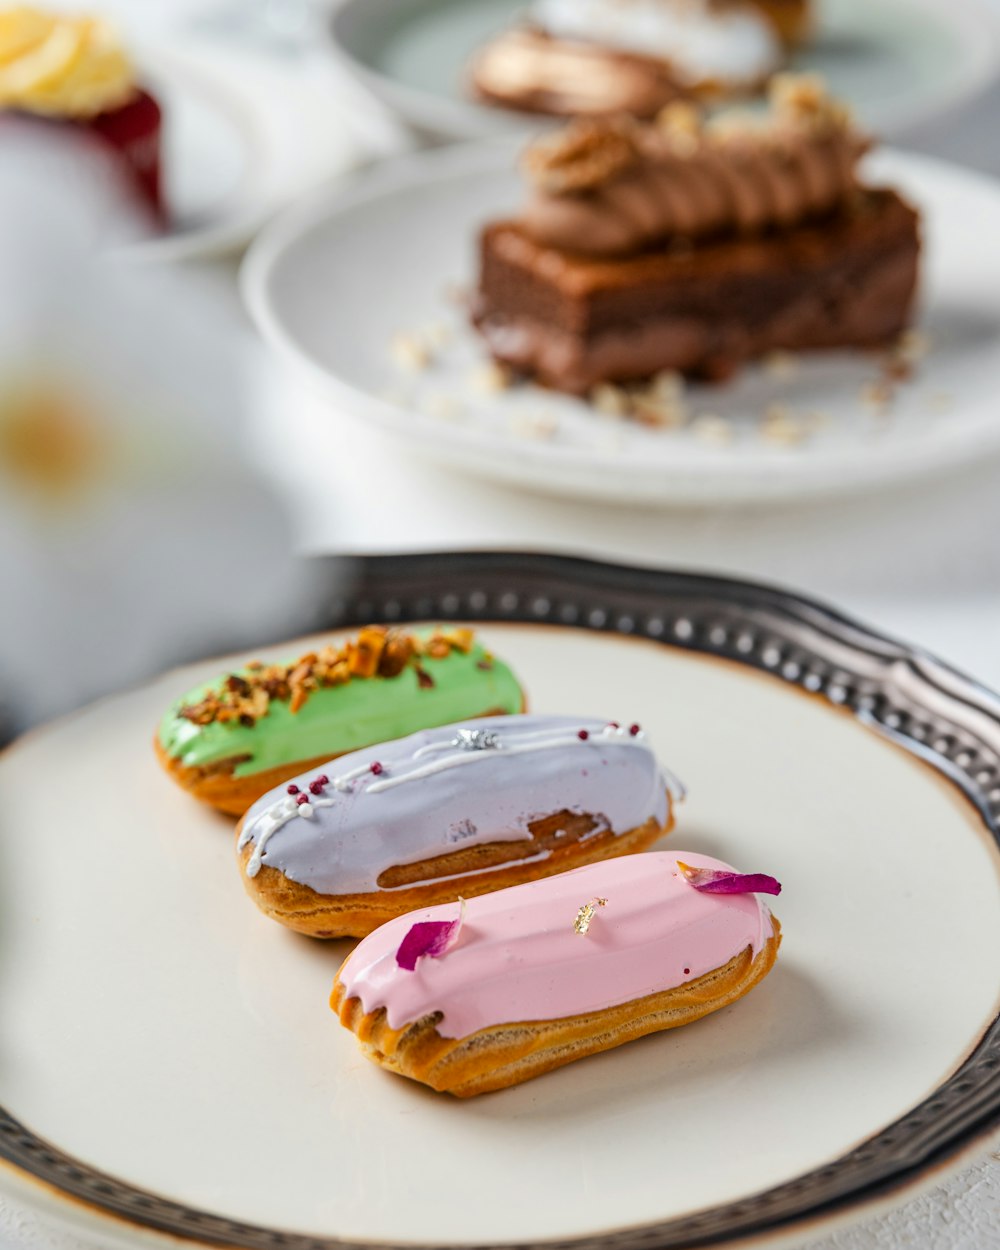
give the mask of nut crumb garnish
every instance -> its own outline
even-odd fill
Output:
[[[686,385],[683,375],[674,371],[665,370],[654,375],[649,385],[648,393],[658,399],[665,400],[680,400],[685,391]]]
[[[398,333],[393,338],[390,345],[390,351],[393,361],[400,367],[409,371],[419,372],[428,368],[432,361],[432,353],[428,345],[417,336],[411,333]]]
[[[589,397],[591,405],[599,412],[607,416],[623,417],[629,414],[630,402],[629,395],[624,389],[611,383],[600,383],[591,390]]]
[[[894,398],[894,389],[892,384],[888,379],[882,378],[864,385],[861,390],[861,399],[866,406],[878,413],[884,413],[891,405]]]
[[[765,411],[760,424],[760,435],[769,442],[785,445],[794,445],[805,441],[812,433],[814,428],[809,419],[800,417],[785,406],[778,404],[772,404]]]
[[[683,158],[692,155],[700,148],[703,121],[702,112],[695,106],[685,101],[675,101],[662,108],[656,118],[657,129],[668,140],[672,153]]]
[[[402,630],[393,630],[383,626],[368,626],[339,646],[332,644],[318,651],[305,654],[289,664],[267,664],[254,660],[242,674],[228,674],[218,689],[209,691],[198,703],[181,707],[176,715],[199,725],[234,722],[249,728],[268,713],[271,701],[287,702],[292,713],[299,711],[313,691],[361,679],[398,677],[407,667],[414,669],[420,686],[427,677],[420,660],[445,658],[453,652],[468,654],[474,645],[474,631],[465,627],[435,629],[426,639]]]
[[[634,135],[635,125],[623,117],[606,120],[576,120],[559,132],[539,138],[529,146],[522,159],[522,167],[529,180],[543,193],[556,195],[593,189],[612,180],[634,163],[638,156]]]
[[[731,443],[734,437],[734,432],[731,422],[716,414],[704,413],[695,417],[691,425],[691,431],[698,438],[703,441],[720,445]]]
[[[792,122],[818,130],[847,129],[853,124],[851,110],[841,102],[830,97],[825,80],[821,75],[814,73],[785,73],[775,74],[770,81],[768,93],[771,106],[779,116]]]
[[[916,364],[927,356],[932,346],[932,340],[926,332],[916,328],[912,328],[903,332],[895,345],[893,354],[912,364]]]
[[[598,907],[603,907],[607,905],[608,899],[599,897],[589,901],[579,908],[573,926],[574,930],[577,934],[584,935],[588,933],[590,926]]]
[[[496,361],[489,361],[479,366],[471,375],[470,382],[474,389],[482,393],[498,393],[511,387],[513,380],[513,374],[509,367]]]
[[[681,401],[674,399],[661,399],[649,393],[638,393],[633,398],[632,413],[636,420],[643,425],[659,428],[679,428],[686,423],[688,415],[686,407]]]
[[[799,368],[799,362],[794,354],[784,351],[774,351],[767,354],[762,361],[763,370],[768,376],[776,380],[787,380],[794,376]]]

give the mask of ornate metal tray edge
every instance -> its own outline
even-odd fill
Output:
[[[772,587],[714,577],[626,567],[561,556],[494,552],[371,557],[315,562],[334,591],[303,626],[311,630],[369,622],[437,618],[555,624],[625,634],[732,660],[767,673],[843,708],[937,768],[975,804],[991,837],[1000,845],[1000,697],[922,651],[880,635],[818,603]],[[956,1073],[914,1110],[837,1161],[774,1188],[732,1203],[652,1226],[629,1228],[595,1237],[544,1243],[548,1250],[586,1250],[599,1246],[620,1250],[716,1246],[822,1218],[902,1187],[1000,1127],[1000,1016]],[[342,1250],[353,1243],[249,1225],[185,1206],[128,1185],[60,1152],[0,1108],[0,1160],[68,1198],[143,1228],[210,1245],[260,1250]]]

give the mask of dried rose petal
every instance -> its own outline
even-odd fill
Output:
[[[692,867],[678,860],[676,865],[688,883],[701,892],[721,894],[763,893],[777,896],[781,891],[781,885],[774,877],[761,873],[748,874]]]
[[[461,899],[459,915],[454,921],[432,921],[418,922],[411,927],[404,937],[396,953],[396,964],[406,971],[414,971],[419,958],[426,955],[438,959],[452,947],[457,939],[464,919],[465,901]]]

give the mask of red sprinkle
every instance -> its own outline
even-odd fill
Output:
[[[316,796],[320,795],[323,791],[324,787],[322,783],[317,779],[310,783],[309,788],[310,793]]]
[[[299,794],[299,787],[294,784],[290,784],[287,788],[287,793],[291,795],[295,795]]]
[[[641,729],[640,725],[638,723],[634,723],[629,727],[629,732],[631,736],[636,736],[640,733]]]
[[[321,774],[315,779],[319,784],[324,786],[329,784],[329,777],[325,774]]]
[[[380,762],[376,761],[370,765],[370,771],[372,774],[379,775],[383,773],[383,766]]]
[[[609,722],[609,727],[618,730],[620,727],[620,723],[616,721]]]
[[[689,969],[691,968],[684,968],[683,972],[684,972],[685,975],[689,975],[691,970]]]
[[[577,737],[582,741],[585,741],[589,739],[589,731],[585,729],[582,729],[578,731]]]
[[[308,795],[300,794],[297,798],[296,802],[298,806],[301,806],[307,804],[309,800]]]

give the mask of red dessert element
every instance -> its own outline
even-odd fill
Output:
[[[91,118],[71,123],[90,131],[118,158],[124,173],[159,222],[165,217],[161,180],[161,134],[162,112],[157,102],[146,90],[139,90],[134,98],[124,105]]]
[[[90,117],[65,117],[13,109],[0,114],[19,121],[52,128],[63,133],[73,133],[92,145],[97,153],[106,158],[130,195],[145,212],[151,213],[156,224],[161,225],[167,220],[162,194],[161,161],[161,108],[148,92],[140,90],[126,103]]]
[[[781,893],[782,886],[773,876],[757,873],[743,874],[732,871],[692,867],[678,860],[677,866],[685,880],[697,890],[707,893],[727,894],[762,893],[777,895]]]

